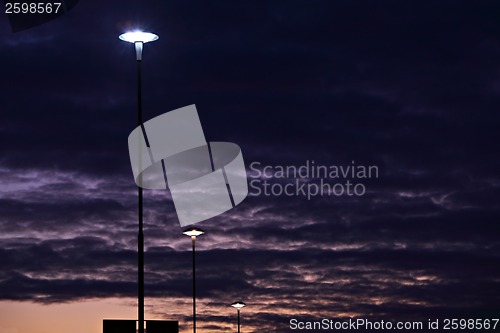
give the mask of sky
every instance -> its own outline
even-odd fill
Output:
[[[500,2],[491,0],[267,1],[107,1],[83,0],[58,19],[14,33],[5,15],[0,20],[1,97],[0,136],[0,333],[102,333],[102,319],[135,319],[137,312],[137,190],[131,170],[126,139],[137,123],[135,54],[132,45],[118,40],[118,35],[131,29],[144,29],[160,35],[159,41],[145,45],[143,57],[143,120],[195,103],[207,141],[229,141],[240,145],[247,170],[250,194],[238,207],[196,225],[207,232],[197,239],[197,329],[199,333],[236,331],[236,311],[228,305],[240,299],[248,305],[241,312],[242,332],[291,332],[290,319],[301,321],[364,319],[408,322],[452,318],[498,318],[500,307],[500,158],[497,147],[500,140]],[[144,207],[146,319],[178,320],[183,333],[192,332],[191,240],[183,234],[169,190],[144,190]],[[332,169],[374,167],[377,173],[345,176],[280,173],[281,168],[311,170],[311,165]],[[347,192],[347,181],[357,186],[357,193]],[[334,190],[315,193],[326,182]]]

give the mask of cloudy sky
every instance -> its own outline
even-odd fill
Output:
[[[143,66],[144,120],[195,103],[208,141],[231,141],[241,146],[250,182],[261,189],[265,181],[276,190],[268,195],[253,188],[243,203],[226,213],[196,225],[208,232],[197,240],[198,332],[235,332],[236,312],[227,305],[240,298],[249,305],[242,311],[242,332],[290,332],[289,320],[365,318],[374,320],[423,321],[433,318],[498,318],[500,299],[500,153],[500,26],[498,1],[398,1],[191,1],[109,1],[83,0],[64,16],[35,28],[13,33],[5,15],[0,21],[1,97],[0,130],[0,333],[101,333],[103,318],[136,318],[137,193],[128,156],[127,137],[136,125],[136,73],[133,47],[116,36],[134,27],[154,31],[161,39],[145,46]],[[182,333],[191,332],[191,243],[181,229],[169,191],[145,191],[146,319],[179,320]],[[313,162],[322,166],[377,166],[379,177],[363,178],[277,177],[276,166],[299,167]],[[275,194],[287,184],[313,189],[323,181],[331,185],[362,184],[363,195],[336,195],[329,192],[314,196]]]

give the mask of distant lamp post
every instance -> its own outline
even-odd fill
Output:
[[[240,301],[239,301],[231,304],[231,306],[237,309],[238,321],[238,333],[240,333],[240,310],[247,305],[244,302]]]
[[[196,333],[196,293],[195,270],[195,249],[196,237],[201,235],[205,233],[203,230],[196,228],[192,227],[187,229],[183,231],[183,234],[191,237],[192,241],[192,258],[193,278],[192,282],[193,292],[193,333]]]
[[[143,225],[143,198],[142,179],[142,175],[140,173],[138,183],[138,217],[139,221],[138,242],[138,323],[139,333],[144,333],[144,248]],[[134,43],[136,52],[137,67],[138,73],[137,97],[138,103],[138,126],[142,126],[142,92],[141,65],[143,46],[144,43],[155,41],[160,37],[153,33],[138,31],[123,33],[118,37],[124,41]],[[140,141],[138,147],[142,147],[142,143]],[[139,162],[143,157],[139,155]],[[142,136],[139,136],[139,140],[142,140]],[[141,154],[140,149],[138,154]]]

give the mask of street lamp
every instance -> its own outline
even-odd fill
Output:
[[[231,304],[231,306],[237,309],[238,319],[238,333],[240,333],[240,310],[247,305],[244,302],[240,301],[239,301]]]
[[[143,224],[143,199],[142,178],[142,172],[139,176],[138,185],[138,217],[139,221],[138,242],[138,323],[139,333],[144,333],[144,247]],[[124,41],[134,43],[136,52],[137,67],[138,73],[137,97],[138,103],[138,126],[142,127],[142,92],[141,67],[143,44],[157,40],[159,37],[155,34],[147,32],[137,31],[123,33],[118,37]],[[139,135],[139,161],[142,161],[142,159],[140,147],[142,147],[142,136]]]
[[[183,231],[183,234],[191,237],[192,241],[192,256],[193,278],[192,283],[193,289],[193,333],[196,333],[196,295],[195,274],[195,247],[196,237],[201,235],[204,234],[204,231],[200,229],[192,227],[187,229]]]
[[[124,41],[129,42],[136,44],[135,45],[137,58],[138,62],[142,60],[142,54],[143,44],[149,42],[155,41],[160,37],[157,35],[152,33],[139,31],[133,31],[131,32],[124,33],[119,36],[119,38]]]

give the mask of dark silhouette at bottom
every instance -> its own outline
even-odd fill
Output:
[[[136,333],[137,320],[126,320],[104,319],[103,322],[103,333]],[[146,333],[179,333],[179,328],[178,321],[154,320],[146,320]]]

